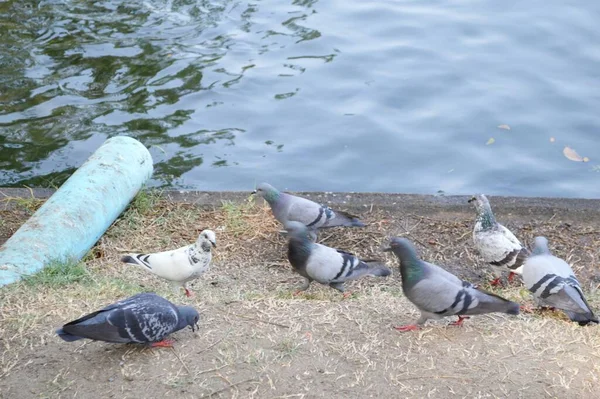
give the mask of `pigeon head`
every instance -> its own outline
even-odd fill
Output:
[[[411,241],[405,238],[397,237],[393,237],[390,241],[390,247],[384,250],[385,252],[391,251],[398,257],[401,262],[414,262],[420,259],[414,246]]]
[[[303,240],[306,239],[313,242],[312,238],[311,231],[307,226],[300,222],[294,221],[288,221],[284,227],[286,231],[288,236],[292,239],[299,239]]]
[[[532,255],[538,255],[551,254],[549,249],[548,246],[548,241],[545,237],[541,236],[538,236],[534,238],[534,244],[532,252]]]
[[[179,314],[180,317],[177,329],[178,330],[182,329],[188,326],[194,331],[199,328],[198,324],[200,316],[196,309],[190,306],[178,306]]]
[[[400,270],[402,277],[402,283],[404,288],[414,285],[423,275],[423,269],[421,261],[413,244],[407,238],[393,237],[390,243],[390,248],[384,250],[387,251],[392,251],[400,261]]]
[[[472,197],[468,202],[474,204],[478,215],[478,220],[481,220],[484,228],[488,228],[493,226],[496,222],[489,202],[485,195],[481,194]]]
[[[274,187],[267,183],[262,183],[256,186],[256,190],[252,193],[265,199],[269,204],[276,202],[279,197],[281,193]]]
[[[213,230],[203,230],[200,234],[197,240],[197,245],[203,246],[203,249],[210,250],[211,246],[216,249],[216,236]],[[208,247],[204,249],[204,246]]]

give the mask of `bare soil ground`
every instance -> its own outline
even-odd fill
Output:
[[[434,322],[419,332],[399,333],[391,327],[416,320],[417,310],[403,297],[396,260],[380,251],[392,234],[414,239],[423,258],[443,266],[469,281],[486,284],[489,272],[472,248],[471,233],[474,215],[467,203],[462,211],[396,210],[376,206],[358,209],[368,228],[328,230],[320,235],[320,242],[364,256],[384,258],[395,272],[387,279],[367,278],[347,285],[354,295],[345,300],[337,291],[314,283],[306,294],[296,297],[291,294],[303,280],[291,270],[286,258],[286,243],[268,209],[263,203],[243,202],[216,204],[211,209],[163,200],[147,194],[135,200],[131,208],[117,220],[85,259],[86,275],[71,282],[23,282],[0,288],[0,398],[169,398],[356,398],[373,397],[442,398],[457,397],[480,398],[585,398],[598,397],[600,386],[600,336],[597,327],[581,327],[567,321],[560,313],[546,312],[515,316],[493,315],[470,318],[462,328],[447,327],[449,320]],[[194,333],[187,329],[172,335],[177,341],[173,349],[99,343],[90,341],[62,342],[53,331],[62,324],[105,305],[141,291],[155,291],[176,303],[196,305],[201,314],[201,329]],[[527,243],[536,235],[547,235],[554,251],[573,265],[594,308],[600,308],[598,255],[600,230],[597,219],[581,220],[530,213],[509,215],[496,212],[496,217]],[[127,251],[151,252],[173,248],[192,242],[203,227],[216,230],[218,243],[213,268],[192,286],[196,297],[188,298],[163,281],[139,269],[119,263],[120,256]],[[0,243],[5,241],[35,208],[35,204],[19,203],[8,210],[0,210]],[[496,292],[520,302],[532,304],[527,290],[519,283]]]

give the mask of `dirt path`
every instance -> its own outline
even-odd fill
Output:
[[[86,259],[87,274],[75,282],[20,283],[0,289],[0,398],[86,397],[151,398],[230,398],[319,398],[408,397],[412,398],[485,397],[535,398],[546,397],[591,398],[600,388],[600,340],[597,328],[581,328],[564,320],[560,314],[493,315],[471,318],[463,328],[447,327],[448,321],[439,321],[416,333],[398,333],[391,326],[412,322],[418,314],[402,294],[396,260],[379,251],[391,234],[407,236],[415,241],[423,257],[446,267],[473,282],[484,282],[489,269],[482,267],[471,245],[472,210],[468,207],[448,210],[354,207],[370,225],[365,229],[328,231],[320,237],[327,243],[363,256],[385,258],[395,273],[387,279],[365,279],[348,285],[354,294],[345,300],[334,290],[314,284],[305,296],[293,297],[290,292],[303,281],[290,270],[285,255],[285,243],[266,207],[246,202],[231,202],[212,210],[150,198],[139,202],[115,223]],[[201,313],[201,329],[194,334],[187,329],[173,335],[177,340],[174,350],[81,341],[67,344],[54,336],[54,329],[65,322],[108,303],[143,290],[158,292],[175,302],[193,304]],[[579,213],[542,212],[504,213],[500,210],[495,215],[528,243],[534,234],[546,234],[555,252],[573,263],[594,308],[600,309],[600,296],[597,291],[600,232],[597,218],[581,218]],[[214,267],[192,287],[197,296],[188,299],[157,278],[117,262],[122,251],[167,249],[194,240],[198,230],[209,226],[217,232],[218,246]],[[520,302],[531,301],[525,287],[517,285],[498,292]],[[0,212],[5,221],[10,211],[11,223],[0,224],[0,237],[21,221],[13,210]]]

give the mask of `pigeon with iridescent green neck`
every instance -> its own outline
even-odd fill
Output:
[[[319,229],[339,226],[356,227],[364,227],[364,224],[354,216],[338,210],[335,211],[328,207],[307,199],[282,192],[267,183],[260,183],[253,193],[265,199],[269,204],[273,214],[276,219],[285,226],[286,222],[295,221],[300,222],[312,230],[315,231]]]
[[[381,262],[373,260],[361,260],[349,253],[312,242],[309,230],[303,223],[292,221],[286,223],[285,228],[289,236],[288,253],[288,259],[295,271],[306,279],[305,283],[297,292],[306,291],[313,280],[345,293],[344,282],[357,279],[368,275],[380,277],[385,277],[391,274],[390,269]]]
[[[592,322],[599,323],[598,319],[594,314],[584,296],[582,289],[569,264],[563,260],[552,255],[548,247],[548,240],[544,237],[536,237],[532,255],[525,262],[523,268],[523,281],[533,295],[538,305],[563,310],[571,320],[577,322],[581,325],[586,325]]]
[[[459,278],[438,266],[424,261],[419,258],[413,245],[408,239],[395,237],[391,239],[390,248],[385,250],[394,252],[400,262],[400,270],[402,278],[402,288],[405,295],[421,312],[421,316],[415,323],[395,328],[402,332],[417,330],[429,319],[437,319],[454,315],[458,316],[458,320],[450,325],[461,326],[466,316],[497,312],[515,315],[519,314],[519,305],[494,294],[478,289],[468,282],[460,280]]]
[[[530,254],[529,250],[525,247],[520,242],[511,231],[496,221],[488,200],[482,193],[470,199],[469,202],[474,203],[477,213],[476,221],[473,232],[473,240],[476,248],[486,263],[492,265],[494,274],[496,278],[490,282],[491,286],[500,284],[500,279],[502,271],[510,271],[509,280],[510,282],[516,274],[522,274],[522,266],[524,261]]]

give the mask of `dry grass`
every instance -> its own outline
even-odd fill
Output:
[[[315,284],[300,298],[290,294],[303,280],[292,272],[285,257],[285,241],[267,207],[252,201],[220,204],[210,209],[162,201],[156,193],[144,193],[104,236],[85,259],[85,267],[73,264],[60,272],[61,280],[36,278],[0,289],[0,397],[184,397],[239,398],[388,397],[592,397],[600,386],[600,340],[596,328],[582,328],[565,320],[560,313],[536,313],[517,316],[491,315],[472,318],[461,328],[446,327],[447,321],[433,322],[420,332],[400,334],[390,327],[415,320],[417,312],[402,294],[398,272],[386,279],[367,278],[348,285],[354,295],[347,300],[334,290]],[[381,257],[397,270],[392,255],[380,252],[390,235],[405,235],[416,242],[424,258],[442,265],[475,283],[488,277],[471,245],[471,213],[438,215],[393,214],[374,208],[361,215],[370,225],[364,229],[336,229],[323,232],[319,240],[367,258]],[[64,343],[54,335],[55,327],[116,300],[141,291],[154,291],[177,303],[194,304],[202,314],[201,329],[195,333],[186,330],[173,335],[178,341],[174,350],[90,342]],[[197,295],[189,300],[166,283],[139,269],[118,263],[123,252],[164,250],[187,244],[204,228],[216,230],[218,242],[213,269],[191,286]],[[528,243],[534,233],[547,235],[557,254],[571,261],[588,291],[591,305],[600,309],[600,298],[595,281],[600,232],[589,226],[574,227],[555,220],[531,220],[508,225]],[[517,284],[497,292],[521,302],[530,302],[528,292]]]

